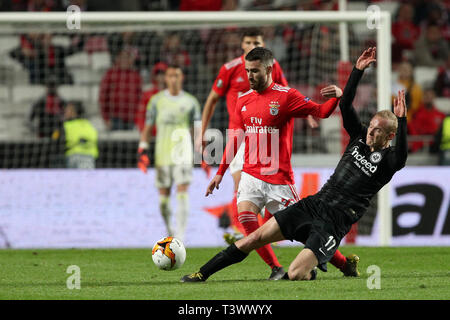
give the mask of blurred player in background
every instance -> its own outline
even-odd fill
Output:
[[[261,29],[248,29],[242,34],[241,47],[243,51],[243,55],[228,62],[222,66],[205,103],[202,115],[202,128],[201,135],[195,143],[196,150],[200,152],[204,143],[203,138],[218,102],[221,97],[226,96],[226,101],[229,118],[229,122],[228,129],[235,129],[234,124],[234,115],[236,102],[239,95],[248,91],[250,87],[245,69],[245,63],[244,58],[250,51],[256,47],[264,47],[263,34]],[[237,193],[243,164],[244,148],[244,143],[239,150],[236,156],[230,165],[230,172],[233,178],[234,186],[234,195],[231,207],[231,225],[238,229],[242,234],[248,234],[252,232],[256,229],[253,222],[250,223],[238,215],[237,202]],[[265,262],[272,267],[280,267],[276,257],[271,247],[261,248],[258,252]],[[278,62],[274,60],[272,75],[274,82],[286,87],[288,84],[281,67]],[[239,235],[232,235],[227,233],[223,236],[228,243],[234,242]],[[317,127],[317,124],[312,116],[308,116],[308,121],[311,127]],[[263,216],[263,223],[271,217],[270,213],[266,210]]]
[[[316,276],[315,267],[327,272],[326,263],[332,258],[342,239],[367,210],[373,197],[384,185],[388,183],[396,172],[404,167],[407,159],[407,111],[404,91],[399,92],[394,102],[394,113],[388,110],[380,111],[374,115],[368,128],[362,125],[352,105],[358,83],[367,67],[375,61],[376,48],[368,48],[359,58],[349,78],[340,102],[340,106],[344,127],[350,136],[350,141],[333,174],[317,194],[307,197],[284,209],[275,213],[273,217],[253,233],[231,245],[203,265],[198,272],[182,277],[181,282],[202,282],[219,270],[245,259],[251,251],[269,243],[286,239],[302,242],[305,246],[291,264],[283,279],[296,280],[314,280]],[[249,113],[254,109],[253,101],[261,98],[251,93],[240,97],[237,107],[246,106]],[[254,175],[271,168],[258,163],[250,165],[245,162],[243,171]],[[291,116],[300,115],[303,108],[298,106],[293,108],[288,105],[280,106],[279,113],[286,113]],[[221,169],[208,187],[207,195],[221,182],[224,165],[222,161]],[[251,117],[242,111],[242,121],[247,130],[251,125]],[[320,90],[324,96],[335,95],[337,89],[330,87]],[[278,172],[286,176],[289,164],[285,162],[286,168],[280,164]],[[300,95],[291,88],[286,94],[302,99]],[[275,126],[276,121],[263,118],[263,124]],[[397,136],[395,149],[389,144]],[[278,173],[267,177],[271,179],[277,178]],[[280,155],[284,146],[280,142]],[[246,144],[246,160],[248,155],[248,148]],[[279,128],[282,136],[283,127]],[[265,92],[259,92],[262,97]]]
[[[332,85],[325,87],[321,92],[323,96],[330,99],[322,104],[315,103],[296,90],[276,84],[271,77],[273,65],[273,56],[270,50],[259,47],[249,52],[245,58],[245,68],[251,89],[239,97],[236,104],[234,119],[235,135],[229,140],[217,174],[208,187],[206,195],[211,194],[214,188],[218,187],[231,161],[236,155],[243,139],[245,139],[244,162],[242,174],[237,195],[239,218],[249,230],[249,225],[252,229],[247,235],[259,228],[257,216],[264,207],[270,213],[274,213],[299,201],[295,188],[291,162],[293,127],[294,117],[306,118],[309,114],[321,118],[326,118],[330,116],[337,106],[342,90],[336,86]],[[341,253],[337,252],[332,263],[346,275],[357,276],[356,266],[358,261],[353,259],[346,259]],[[259,246],[256,250],[272,270],[269,280],[279,280],[286,274],[280,264],[274,266],[273,261],[278,262],[275,257],[271,262]],[[271,248],[269,243],[264,245],[263,249]]]
[[[145,119],[146,111],[148,103],[152,97],[154,95],[165,88],[165,72],[167,68],[167,64],[163,62],[158,62],[152,67],[151,72],[151,84],[148,90],[142,92],[139,104],[139,108],[135,119],[135,123],[139,131],[141,132],[145,126]],[[156,132],[156,126],[152,135],[153,137]]]
[[[158,129],[156,135],[155,152],[156,184],[160,196],[159,201],[161,214],[166,225],[169,236],[175,236],[183,242],[189,209],[188,188],[192,178],[193,156],[193,148],[191,132],[192,127],[196,130],[200,131],[200,106],[196,98],[183,90],[183,71],[179,66],[169,65],[165,72],[166,89],[154,95],[148,103],[145,126],[141,134],[138,150],[138,166],[145,174],[150,163],[147,153],[149,148],[149,135],[156,124]],[[170,193],[172,184],[176,185],[177,208],[176,213],[177,226],[175,231],[171,225]]]

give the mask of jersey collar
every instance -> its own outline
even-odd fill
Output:
[[[168,97],[173,99],[177,99],[183,96],[185,91],[181,90],[178,95],[174,96],[173,94],[172,96],[168,89],[164,89],[164,94]]]
[[[275,84],[275,83],[276,82],[272,81],[271,85],[261,92],[260,93],[255,90],[253,90],[256,94],[261,95],[265,94],[266,93],[270,90],[272,89]]]

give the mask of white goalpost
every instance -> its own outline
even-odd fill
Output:
[[[17,35],[27,30],[34,32],[54,31],[58,30],[70,35],[85,31],[87,27],[95,31],[101,29],[108,33],[108,28],[116,30],[147,30],[184,29],[190,26],[215,27],[237,26],[241,27],[250,26],[266,26],[272,24],[309,24],[313,26],[317,24],[335,24],[339,26],[339,38],[341,42],[339,49],[340,61],[349,61],[354,62],[349,47],[349,32],[347,27],[351,24],[366,25],[367,30],[376,34],[377,56],[376,79],[376,103],[379,110],[391,108],[391,16],[389,12],[372,10],[364,11],[345,11],[343,7],[341,11],[298,11],[294,12],[284,11],[269,11],[247,12],[240,11],[222,12],[78,12],[80,29],[68,29],[68,23],[77,17],[73,14],[64,12],[32,13],[14,12],[0,13],[0,35],[13,34]],[[391,244],[392,230],[392,211],[390,199],[390,189],[388,183],[378,194],[378,245],[387,246]],[[205,80],[205,87],[209,89],[213,79],[209,78]],[[334,167],[335,163],[329,165]]]

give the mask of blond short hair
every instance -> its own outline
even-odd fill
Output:
[[[393,112],[389,110],[380,110],[382,111],[378,111],[374,116],[374,117],[377,116],[384,119],[388,120],[388,126],[385,128],[388,133],[396,133],[398,126],[398,122],[397,118]]]

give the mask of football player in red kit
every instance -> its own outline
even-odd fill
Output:
[[[228,129],[235,129],[234,124],[235,105],[239,95],[249,90],[250,86],[245,69],[245,57],[254,47],[264,47],[263,35],[260,29],[246,29],[242,36],[241,48],[245,53],[241,56],[236,58],[228,62],[222,66],[210,92],[203,109],[202,118],[202,129],[200,139],[196,141],[196,151],[201,152],[203,142],[203,138],[218,101],[222,95],[226,97],[227,110],[229,115],[229,122]],[[238,215],[237,200],[237,192],[241,176],[243,161],[244,144],[243,143],[230,165],[230,172],[233,178],[234,184],[234,195],[231,208],[231,224],[239,230],[242,234],[246,235],[252,232],[259,226],[258,222],[255,224],[252,217],[250,220]],[[276,273],[281,267],[270,245],[259,249],[258,253],[262,258]],[[288,84],[281,67],[274,58],[272,70],[272,77],[274,82],[286,87]],[[312,128],[319,126],[312,116],[307,116],[308,122]],[[223,236],[229,244],[235,241],[235,237],[227,233]],[[262,221],[263,223],[271,217],[270,211],[265,210]]]

